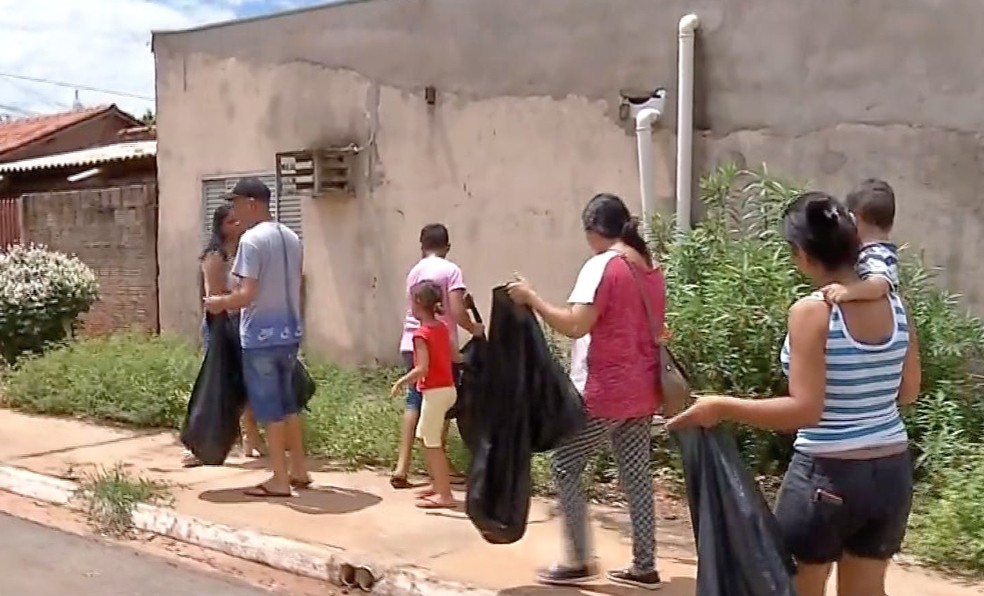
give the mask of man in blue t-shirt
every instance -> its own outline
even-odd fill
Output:
[[[271,193],[268,187],[257,178],[245,178],[238,181],[228,198],[232,202],[234,215],[249,229],[242,235],[232,271],[240,282],[230,294],[205,298],[205,307],[212,313],[241,308],[240,331],[245,385],[249,402],[257,422],[265,425],[273,478],[246,491],[248,495],[262,497],[290,497],[292,488],[304,488],[311,484],[304,457],[301,420],[292,378],[303,330],[300,314],[300,291],[302,267],[302,245],[297,235],[285,225],[273,221],[269,206]]]

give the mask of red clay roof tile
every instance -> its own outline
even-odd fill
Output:
[[[15,119],[0,123],[0,156],[7,152],[21,147],[65,128],[83,121],[113,108],[113,106],[100,106],[67,112],[34,116]]]

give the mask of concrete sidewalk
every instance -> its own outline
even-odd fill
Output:
[[[172,433],[129,431],[62,419],[38,418],[0,409],[0,463],[56,477],[78,477],[86,468],[124,464],[136,474],[166,481],[172,486],[175,512],[236,528],[249,529],[339,551],[357,553],[380,567],[414,567],[440,579],[498,592],[533,594],[544,590],[534,585],[535,567],[550,563],[562,552],[561,529],[548,501],[534,501],[526,538],[507,547],[486,544],[462,511],[425,512],[414,509],[412,491],[392,491],[385,475],[369,472],[348,473],[333,471],[329,465],[314,469],[315,486],[290,499],[266,500],[243,496],[242,490],[267,478],[262,463],[233,458],[223,467],[181,468],[181,447]],[[694,596],[696,564],[690,529],[679,508],[658,503],[659,569],[667,585],[661,593],[673,596]],[[620,568],[630,561],[628,517],[624,510],[594,506],[594,542],[605,568]],[[946,581],[922,570],[892,567],[888,591],[895,596],[960,596],[984,593],[984,588]],[[601,583],[583,590],[618,596],[634,592],[630,589]]]

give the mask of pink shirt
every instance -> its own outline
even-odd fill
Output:
[[[437,283],[442,289],[442,305],[446,314],[439,317],[449,327],[452,346],[458,347],[458,328],[450,312],[449,295],[452,291],[465,289],[462,272],[458,266],[447,259],[436,256],[429,256],[421,259],[410,271],[407,276],[406,283],[407,309],[405,315],[404,328],[400,346],[400,353],[413,352],[413,333],[420,327],[420,323],[412,314],[412,304],[410,294],[411,288],[421,281],[429,280]]]
[[[575,341],[572,347],[571,379],[584,396],[588,414],[593,417],[622,420],[650,416],[657,411],[662,399],[657,386],[658,354],[654,344],[642,297],[628,264],[614,251],[607,251],[588,260],[582,268],[569,299],[570,304],[592,304],[598,309],[598,318],[590,334]],[[650,270],[638,269],[647,293],[660,334],[663,330],[665,314],[665,278],[657,266]]]

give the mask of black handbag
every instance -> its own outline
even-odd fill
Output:
[[[296,359],[292,376],[292,382],[298,406],[303,410],[310,411],[309,404],[316,391],[316,383],[300,359]],[[278,232],[281,238],[285,278],[285,296],[287,300],[289,312],[289,324],[295,329],[299,324],[299,317],[293,308],[293,304],[290,298],[290,290],[288,278],[288,259],[286,243],[282,228],[282,224],[278,224]]]

